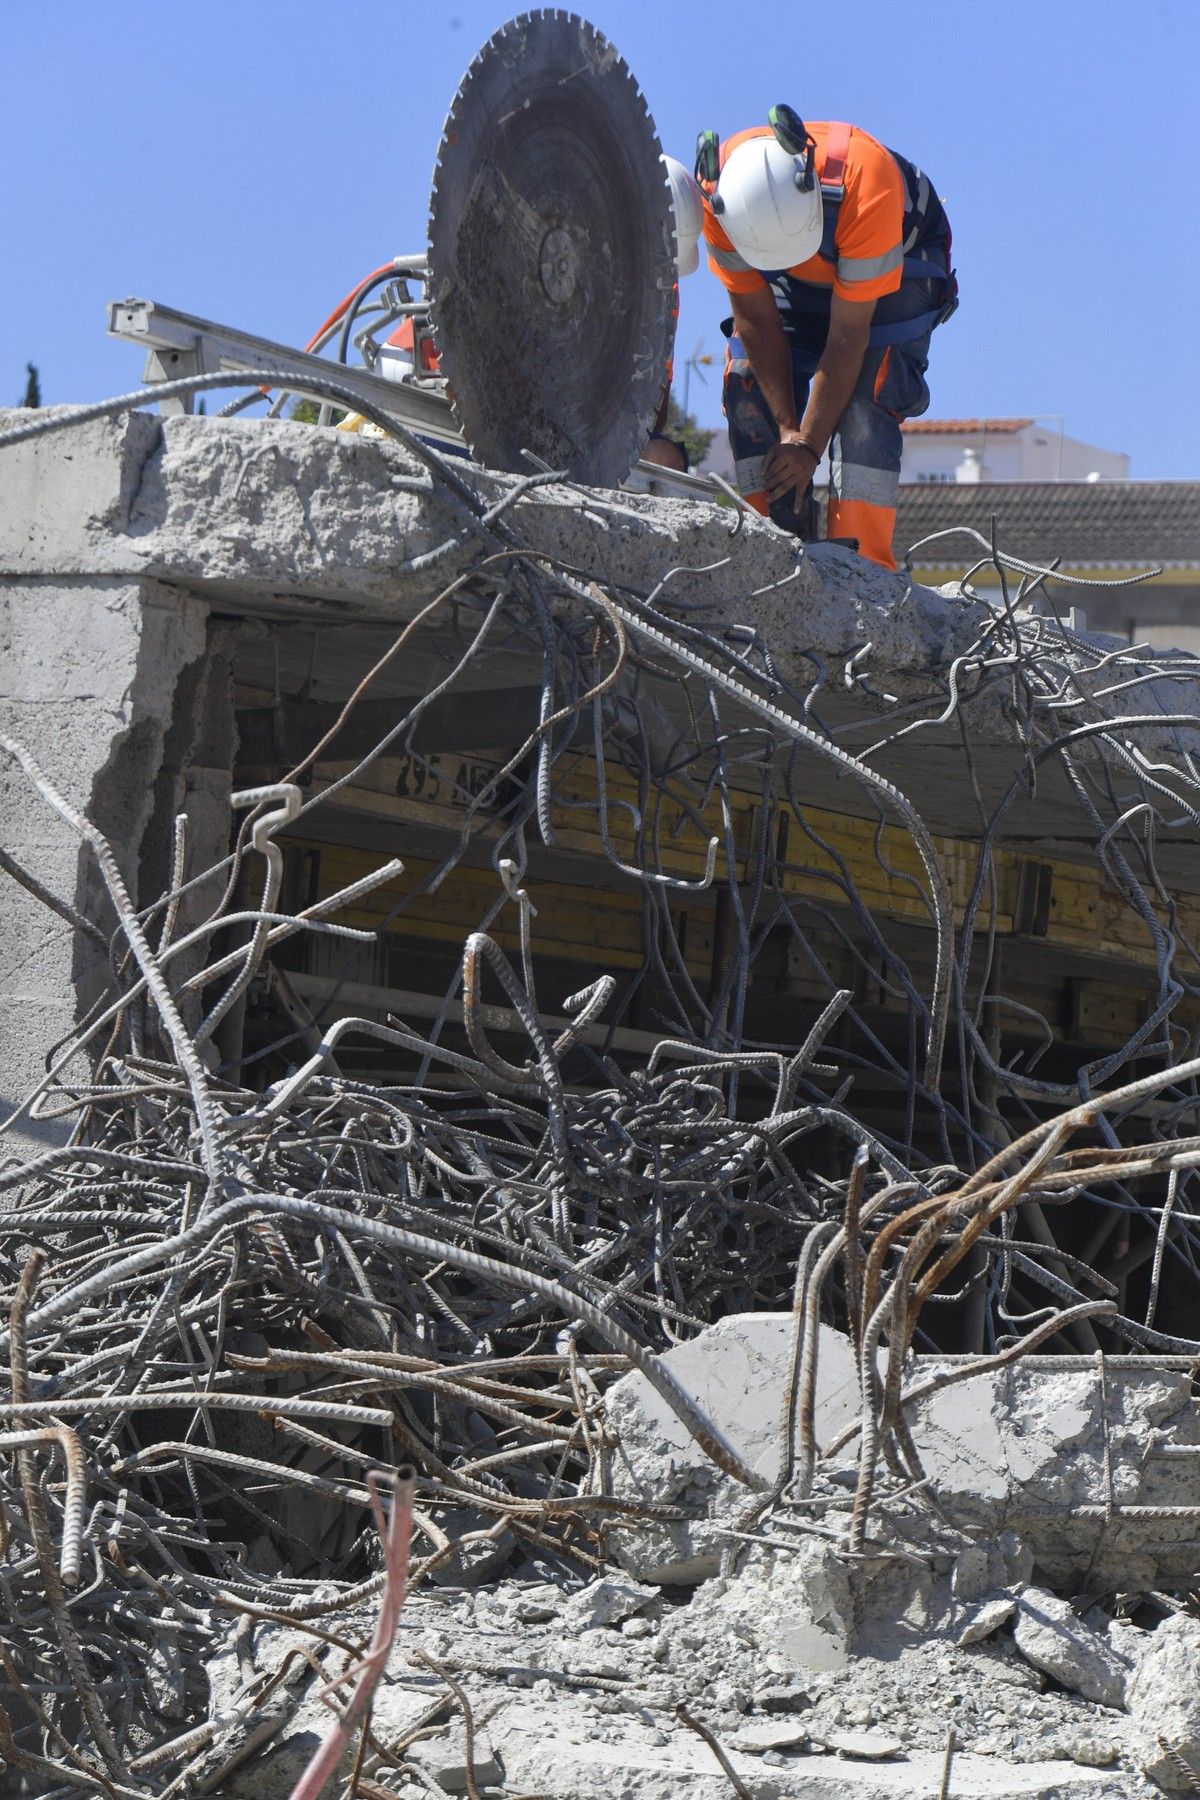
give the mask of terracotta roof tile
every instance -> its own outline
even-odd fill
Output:
[[[1032,418],[963,419],[937,420],[922,417],[902,421],[901,427],[904,434],[975,435],[1007,435],[1014,434],[1037,421]]]
[[[1059,556],[1066,567],[1155,567],[1161,564],[1200,567],[1200,481],[1101,481],[1097,482],[904,484],[899,488],[895,550],[902,563],[909,547],[935,532],[968,525],[987,537],[995,515],[998,546],[1016,556],[1043,563]],[[943,567],[967,561],[973,554],[970,538],[958,534],[922,550],[914,561],[917,568]]]

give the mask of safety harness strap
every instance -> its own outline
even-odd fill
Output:
[[[913,341],[949,317],[957,305],[957,285],[949,262],[949,232],[947,223],[945,239],[924,253],[911,254],[927,220],[932,200],[936,211],[941,212],[927,177],[905,158],[889,151],[899,169],[905,197],[904,279],[933,279],[945,284],[942,305],[911,320],[872,327],[869,339],[871,347],[885,347]],[[836,232],[844,188],[845,169],[853,127],[845,121],[835,121],[828,124],[824,159],[820,177],[824,210],[823,233],[820,254],[827,262],[837,263]]]
[[[845,122],[832,122],[828,125],[824,162],[821,177],[822,186],[835,186],[843,183],[852,129],[851,125]]]
[[[938,307],[912,318],[891,323],[871,326],[868,341],[870,348],[892,347],[918,339],[939,324],[945,315],[946,307]]]
[[[820,185],[824,212],[822,240],[819,253],[825,261],[837,263],[836,230],[841,203],[844,197],[844,177],[852,127],[846,122],[831,122],[828,127],[824,160],[820,176]]]

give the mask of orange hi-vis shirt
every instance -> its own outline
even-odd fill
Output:
[[[903,276],[905,191],[900,169],[890,151],[866,132],[852,126],[840,185],[845,189],[837,215],[834,241],[836,263],[819,254],[785,272],[796,280],[832,289],[837,296],[852,301],[873,301],[898,290]],[[738,254],[705,195],[703,230],[710,268],[731,294],[756,292],[769,285],[767,276],[744,261]],[[816,146],[814,169],[819,181],[824,175],[830,123],[805,121]],[[721,167],[735,147],[750,139],[773,136],[769,125],[742,131],[721,145]]]

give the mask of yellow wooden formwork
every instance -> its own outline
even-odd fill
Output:
[[[931,921],[925,876],[915,847],[905,827],[806,805],[798,818],[790,806],[767,821],[768,844],[778,860],[775,881],[782,897],[845,909],[853,892],[877,919],[921,925]],[[579,859],[579,881],[529,877],[527,885],[538,909],[536,940],[544,954],[629,968],[641,962],[643,897],[639,880],[615,872],[602,842],[595,766],[583,753],[572,770],[558,771],[551,816],[558,851]],[[1030,855],[998,847],[974,917],[975,929],[1036,939],[1064,951],[1143,968],[1155,962],[1147,925],[1110,884],[1099,862]],[[681,782],[674,794],[652,796],[650,816],[636,819],[637,787],[623,768],[605,765],[606,812],[610,849],[620,861],[695,883],[704,875],[710,834],[718,839],[717,882],[727,878],[729,837],[739,882],[752,880],[760,801],[751,791],[729,791],[726,807],[718,791],[692,795]],[[430,757],[423,796],[416,795],[412,759],[382,759],[336,798],[339,809],[391,822],[379,853],[404,856],[406,872],[399,882],[342,915],[345,921],[375,928],[437,865],[428,857],[405,856],[404,825],[460,832],[473,794],[499,766],[476,758]],[[494,871],[460,863],[433,893],[406,904],[389,929],[438,941],[458,941],[477,924],[499,889]],[[969,838],[933,837],[958,924],[962,924],[979,865],[979,843]],[[711,953],[711,928],[695,930],[713,907],[710,893],[668,894],[668,905],[694,922],[686,953],[689,966],[701,973]],[[321,895],[361,876],[373,864],[372,852],[325,846],[322,851]],[[1183,895],[1176,898],[1175,933],[1200,942],[1200,897]],[[489,812],[479,809],[470,825],[481,848],[498,830]],[[505,947],[515,946],[515,911],[507,910],[493,933]],[[343,770],[325,765],[317,773],[318,792]],[[1158,905],[1160,924],[1170,928],[1166,907]]]

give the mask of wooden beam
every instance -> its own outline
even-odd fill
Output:
[[[355,1009],[364,1013],[393,1013],[402,1018],[433,1020],[440,1015],[457,1024],[463,1023],[464,1011],[461,1001],[446,1001],[442,996],[353,982],[340,982],[328,977],[292,972],[287,976],[292,989],[302,1000],[320,1002],[336,998],[343,1011]],[[592,1046],[644,1053],[650,1052],[670,1033],[645,1031],[627,1027],[608,1028],[600,1021],[584,1026],[579,1040]],[[480,1008],[481,1021],[489,1031],[512,1034],[524,1038],[528,1035],[516,1012],[506,1007],[483,1003]],[[573,1024],[569,1017],[539,1013],[545,1027],[556,1034]]]

